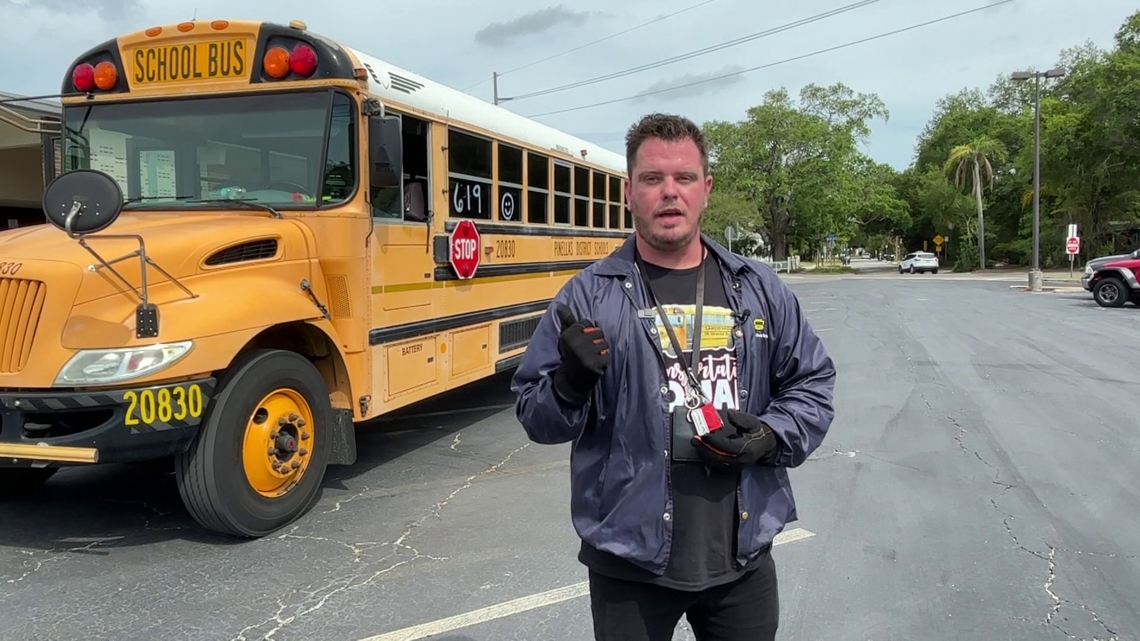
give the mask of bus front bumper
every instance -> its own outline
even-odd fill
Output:
[[[216,385],[214,377],[164,385],[80,391],[25,391],[0,389],[0,466],[22,466],[52,464],[74,465],[131,462],[171,456],[185,450],[199,430]]]

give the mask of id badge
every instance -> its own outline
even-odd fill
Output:
[[[716,409],[709,403],[705,403],[689,411],[689,419],[695,429],[697,434],[702,436],[716,430],[721,428],[723,424]]]

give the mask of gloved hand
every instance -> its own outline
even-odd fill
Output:
[[[554,374],[554,389],[565,401],[578,405],[585,403],[592,389],[609,364],[611,355],[608,344],[601,329],[587,319],[575,319],[572,310],[564,304],[559,303],[556,311],[563,329],[559,341],[559,352],[562,359]]]
[[[736,471],[753,464],[773,464],[778,456],[780,444],[773,431],[757,417],[738,410],[731,409],[721,412],[723,427],[702,436],[694,436],[692,442],[698,454],[707,467],[720,470]]]

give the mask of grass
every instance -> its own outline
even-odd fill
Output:
[[[824,265],[818,265],[807,271],[807,273],[816,274],[843,274],[856,273],[856,270],[849,266],[843,265],[834,265],[826,264]]]

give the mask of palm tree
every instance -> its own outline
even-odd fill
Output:
[[[1003,144],[997,140],[984,135],[968,143],[953,148],[945,165],[945,172],[953,174],[955,185],[963,189],[972,177],[971,189],[976,201],[978,217],[977,232],[980,270],[985,270],[985,255],[983,203],[983,183],[988,182],[992,188],[995,173],[993,167],[994,162],[1001,163],[1007,159],[1007,153]]]

